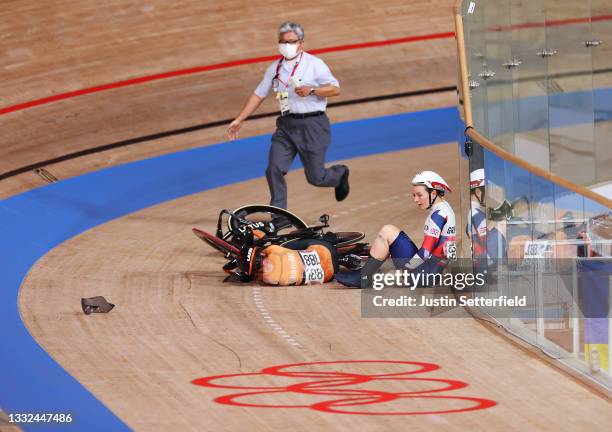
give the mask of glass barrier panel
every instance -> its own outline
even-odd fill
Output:
[[[580,309],[584,318],[581,322],[578,340],[581,344],[579,358],[583,360],[589,373],[596,381],[608,383],[608,388],[612,387],[611,380],[612,350],[610,344],[610,338],[612,331],[612,209],[606,207],[589,200],[585,200],[584,208],[586,223],[586,229],[580,233],[585,244],[580,252],[585,257],[579,259],[576,277]]]
[[[486,88],[488,113],[487,117],[488,125],[488,137],[496,144],[508,151],[513,152],[513,131],[514,127],[512,70],[506,66],[512,55],[512,38],[510,10],[510,0],[489,0],[487,4],[485,41],[486,47],[486,57],[483,62],[482,68],[479,72],[479,78]]]
[[[470,186],[470,194],[462,194],[462,215],[467,214],[466,232],[470,250],[463,249],[467,257],[471,253],[474,270],[487,272],[487,283],[477,295],[490,299],[503,297],[524,299],[523,304],[498,307],[482,306],[481,310],[497,320],[510,331],[607,387],[612,389],[610,336],[612,332],[610,315],[612,274],[612,210],[501,158],[474,142],[468,164],[461,163],[462,179],[483,169],[485,180],[483,188]],[[612,18],[612,1],[600,0],[573,3],[568,0],[538,0],[530,2],[491,0],[485,4],[463,10],[464,22],[470,39],[467,44],[475,129],[501,147],[532,163],[580,184],[592,184],[612,179]]]
[[[525,2],[513,2],[511,9],[512,41],[512,57],[509,61],[513,74],[513,85],[515,120],[514,153],[518,156],[531,162],[545,169],[549,169],[549,151],[548,138],[549,116],[547,92],[547,64],[538,53],[542,52],[546,46],[545,15],[545,2],[540,0]]]
[[[512,314],[514,318],[513,325],[523,338],[537,344],[541,335],[541,312],[538,307],[538,301],[542,293],[537,290],[542,270],[540,261],[527,259],[525,251],[537,235],[533,204],[535,191],[540,192],[540,196],[545,202],[550,199],[545,194],[546,190],[534,187],[532,176],[528,171],[509,162],[506,162],[506,175],[508,186],[508,208],[506,216],[507,230],[506,228],[508,270],[510,283],[513,289],[510,295],[527,298],[525,306],[513,308]]]
[[[545,294],[544,302],[547,312],[544,318],[544,335],[546,340],[558,348],[553,353],[558,357],[571,357],[577,348],[573,337],[572,312],[577,313],[580,309],[575,307],[574,302],[578,293],[574,277],[576,270],[576,260],[579,255],[580,245],[584,243],[579,237],[585,228],[584,197],[554,184],[555,211],[551,226],[553,230],[547,239],[545,244],[547,259],[550,263],[550,273],[547,277],[548,282]]]
[[[484,223],[486,240],[486,248],[484,256],[477,257],[481,267],[486,267],[488,271],[487,297],[492,299],[508,293],[511,289],[511,281],[509,277],[507,259],[507,226],[504,211],[509,191],[507,185],[507,166],[505,161],[485,149],[484,154],[484,170],[486,182],[484,190],[485,204],[484,208],[481,207],[482,214],[486,219]],[[501,322],[507,325],[509,317],[499,310],[494,308],[484,308],[486,312]]]
[[[465,13],[464,18],[464,31],[467,35],[466,48],[466,54],[468,66],[468,80],[470,84],[470,92],[474,127],[483,133],[488,134],[487,120],[488,116],[486,88],[484,81],[478,76],[486,63],[486,38],[485,25],[486,11],[488,6],[486,2],[472,2],[466,1],[468,8]],[[473,7],[468,6],[473,3]]]
[[[612,181],[612,2],[608,0],[591,0],[592,28],[591,46],[593,70],[593,101],[594,105],[596,169],[595,178],[597,183]]]
[[[549,355],[562,360],[604,385],[612,385],[609,374],[610,356],[610,284],[612,280],[612,210],[592,201],[577,193],[557,185],[499,157],[484,148],[482,163],[470,158],[470,172],[483,164],[485,177],[484,206],[478,200],[483,195],[472,192],[470,201],[471,239],[475,271],[486,269],[488,282],[478,296],[490,299],[503,297],[523,299],[523,303],[516,306],[492,307],[483,305],[480,309],[498,321],[516,335],[540,348]],[[477,216],[484,216],[484,235],[478,235]]]
[[[550,171],[562,176],[576,184],[586,185],[595,184],[594,108],[593,103],[592,52],[587,43],[591,38],[590,0],[578,2],[570,0],[549,0],[546,4],[546,31],[547,49],[548,75],[547,83],[549,114]]]

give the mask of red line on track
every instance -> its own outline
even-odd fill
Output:
[[[80,96],[118,88],[187,75],[257,63],[272,61],[280,57],[277,55],[242,59],[233,61],[201,66],[140,77],[101,85],[55,95],[14,105],[0,109],[1,115]],[[344,45],[310,50],[311,53],[316,54],[380,47],[390,45],[415,42],[429,40],[451,38],[455,36],[454,32],[444,32],[431,34],[412,36],[387,40]],[[557,26],[589,22],[612,20],[612,14],[592,17],[545,21],[546,26]],[[530,28],[544,26],[543,22],[518,24],[506,27],[494,27],[488,31],[500,31],[519,28]]]
[[[34,100],[14,105],[0,109],[0,115],[2,115],[58,101],[108,90],[181,76],[195,74],[215,70],[236,67],[249,64],[272,61],[278,59],[279,55],[258,57],[201,66],[145,76],[97,86],[91,87]],[[454,37],[454,32],[446,32],[433,34],[413,36],[401,38],[379,41],[345,45],[309,50],[310,53],[317,54],[369,48],[428,40]]]

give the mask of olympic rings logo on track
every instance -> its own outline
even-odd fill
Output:
[[[199,378],[192,381],[193,384],[205,387],[248,391],[221,396],[214,399],[217,403],[235,406],[263,408],[302,408],[338,414],[369,415],[414,415],[459,413],[487,409],[496,405],[495,401],[475,397],[444,395],[439,394],[468,387],[467,383],[461,381],[439,378],[416,377],[415,375],[427,373],[440,369],[437,364],[419,362],[379,360],[347,360],[345,361],[314,362],[279,365],[265,368],[259,372],[219,375]],[[365,406],[395,401],[404,399],[437,399],[443,401],[455,400],[465,402],[465,406],[451,409],[447,407],[432,411],[361,411],[352,407]],[[302,369],[319,365],[405,365],[416,366],[416,369],[395,373],[373,374],[369,375],[342,371],[310,371]],[[279,404],[246,402],[245,398],[274,394],[289,393],[318,396],[334,396],[334,399],[310,404]],[[349,387],[378,381],[423,382],[440,383],[441,387],[414,391],[393,392]],[[284,386],[249,386],[224,384],[219,382],[248,376],[255,377],[278,377],[307,380]]]

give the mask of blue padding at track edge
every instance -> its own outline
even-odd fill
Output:
[[[55,183],[0,201],[0,268],[3,272],[0,292],[0,368],[2,379],[0,386],[0,408],[11,413],[44,412],[72,413],[75,429],[91,431],[128,430],[127,426],[51,358],[33,339],[21,321],[18,309],[18,292],[23,279],[36,261],[62,242],[98,225],[159,203],[206,190],[263,176],[266,165],[270,134],[166,155],[105,169]],[[455,107],[335,124],[332,128],[332,144],[326,160],[331,161],[456,141],[462,125]],[[66,430],[66,425],[21,425],[25,430]],[[64,299],[79,304],[80,298]]]

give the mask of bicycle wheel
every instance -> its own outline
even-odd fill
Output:
[[[192,228],[192,232],[199,238],[218,251],[222,253],[227,256],[235,256],[233,257],[239,256],[240,250],[231,244],[222,239],[219,238],[214,235],[196,228]]]
[[[237,208],[232,212],[236,217],[229,216],[227,223],[228,229],[233,233],[241,231],[243,223],[237,220],[237,218],[251,223],[264,223],[264,232],[270,227],[270,223],[275,227],[271,230],[276,234],[281,233],[287,233],[294,230],[307,228],[308,226],[303,220],[296,215],[284,209],[278,207],[267,205],[247,205]]]

